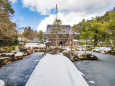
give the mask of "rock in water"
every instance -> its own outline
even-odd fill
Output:
[[[0,80],[0,86],[9,86],[2,80]]]

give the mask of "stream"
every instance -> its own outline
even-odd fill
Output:
[[[30,55],[25,57],[21,60],[14,61],[9,64],[5,65],[2,67],[0,67],[0,79],[5,80],[3,81],[7,82],[8,86],[25,86],[26,83],[33,71],[38,63],[42,56],[42,53],[33,53]]]
[[[115,55],[111,55],[107,54],[97,53],[90,51],[86,52],[89,53],[96,55],[100,60],[101,61],[93,61],[91,60],[87,61],[89,60],[85,61],[79,61],[75,63],[75,65],[78,69],[79,71],[83,73],[83,77],[85,78],[89,85],[90,86],[115,86]]]

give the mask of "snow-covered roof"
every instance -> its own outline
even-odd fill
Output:
[[[72,33],[72,34],[76,34],[75,33],[72,29],[70,25],[62,25],[63,27],[62,31],[58,31],[58,34],[70,34],[70,30]],[[51,34],[51,30],[56,28],[56,26],[51,25],[47,25],[47,29],[46,34]],[[58,28],[60,28],[59,26]]]
[[[34,37],[31,42],[34,43],[39,43],[40,42],[37,37]]]

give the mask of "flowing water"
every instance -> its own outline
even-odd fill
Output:
[[[75,63],[75,64],[79,71],[80,71],[85,75],[83,75],[87,82],[88,82],[89,86],[115,86],[115,55],[104,54],[91,52],[87,52],[90,53],[91,53],[97,56],[100,60],[101,61],[79,61]]]
[[[11,63],[3,66],[4,67],[0,67],[0,79],[1,79],[7,82],[8,84],[8,86],[25,86],[26,83],[31,74],[35,68],[37,64],[42,56],[42,53],[34,53],[26,57],[21,60],[18,60]]]
[[[88,82],[89,86],[115,86],[115,56],[106,54],[97,53],[91,52],[87,52],[90,53],[91,53],[97,56],[100,60],[101,61],[79,61],[75,63],[75,64],[79,71],[80,71],[84,74],[83,76],[86,80]],[[18,60],[6,65],[2,67],[0,67],[0,79],[1,79],[7,82],[8,84],[8,86],[25,86],[25,85],[31,74],[35,68],[37,64],[41,58],[42,57],[42,53],[35,53],[31,54],[32,55],[26,57],[21,60]]]

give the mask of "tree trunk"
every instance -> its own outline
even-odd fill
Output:
[[[97,46],[98,40],[98,38],[96,34],[94,37],[94,46]]]

